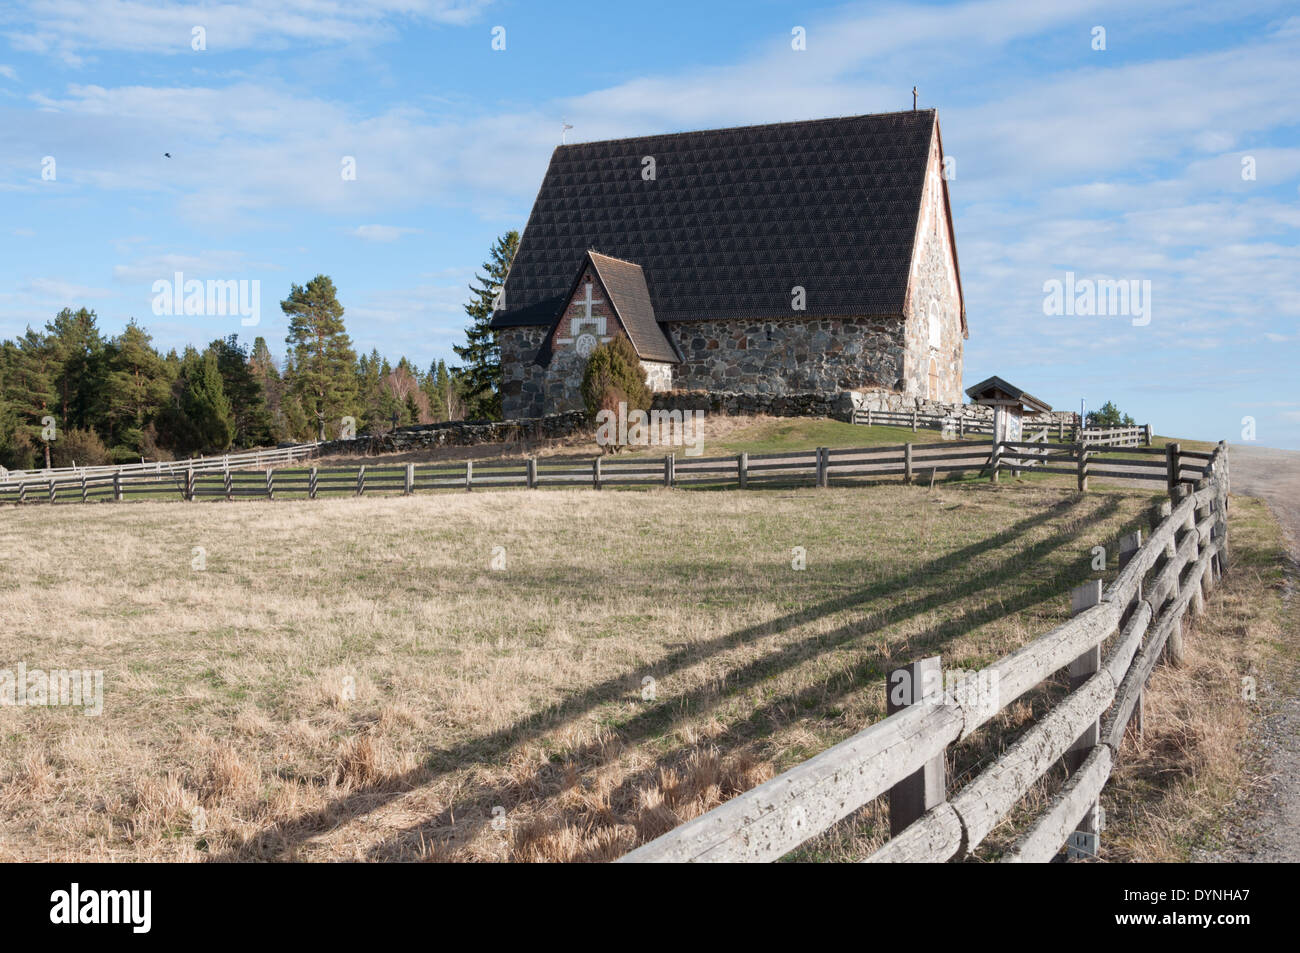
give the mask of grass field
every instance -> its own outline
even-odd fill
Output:
[[[192,506],[178,503],[8,508],[0,521],[0,555],[13,570],[0,581],[0,667],[103,669],[104,713],[96,718],[65,708],[0,708],[0,859],[602,860],[612,858],[884,717],[884,671],[927,654],[941,654],[946,668],[983,666],[1068,617],[1068,589],[1091,577],[1091,549],[1144,522],[1152,495],[1128,489],[1076,495],[1065,482],[1028,479],[936,485],[719,492],[555,490]],[[1232,699],[1234,669],[1284,624],[1265,574],[1276,549],[1276,526],[1249,500],[1233,509],[1233,547],[1244,568],[1216,595],[1232,612],[1212,617],[1209,640],[1187,639],[1197,665],[1161,675],[1150,697],[1148,743],[1107,804],[1117,847],[1129,859],[1157,858],[1204,840],[1212,811],[1240,779],[1240,763],[1222,753],[1244,731],[1248,713]],[[1064,689],[1059,682],[1011,707],[990,728],[951,752],[952,786],[959,786]],[[795,853],[794,859],[858,859],[884,840],[888,816],[877,802]],[[759,453],[836,443],[813,422],[773,425]],[[980,852],[993,858],[1015,831],[1005,824]],[[1054,776],[1030,798],[1030,808],[1061,780]],[[806,569],[792,568],[795,546],[806,552]]]

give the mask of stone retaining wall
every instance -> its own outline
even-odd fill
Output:
[[[498,421],[451,421],[404,427],[382,435],[362,434],[351,440],[328,441],[320,446],[320,454],[359,454],[400,451],[441,446],[470,446],[514,440],[539,440],[561,438],[589,429],[585,411],[576,411],[530,419]]]

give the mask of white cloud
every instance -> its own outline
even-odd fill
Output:
[[[359,226],[352,231],[353,235],[366,241],[382,243],[392,243],[404,235],[419,233],[424,230],[415,228],[372,224]]]
[[[28,280],[19,286],[19,291],[30,296],[34,299],[58,302],[73,306],[76,301],[113,295],[111,291],[66,281],[56,278],[37,277]]]
[[[202,56],[190,46],[194,27],[204,28],[207,51],[283,48],[290,43],[337,44],[372,42],[394,38],[405,21],[462,26],[475,20],[491,0],[372,0],[362,3],[339,0],[230,0],[206,7],[175,0],[54,0],[29,0],[7,18],[20,24],[6,34],[15,49],[58,57],[71,66],[82,66],[87,51],[141,51],[156,54]]]

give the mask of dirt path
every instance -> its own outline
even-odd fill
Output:
[[[1222,854],[1205,858],[1211,860],[1266,862],[1300,862],[1300,696],[1296,688],[1300,673],[1292,655],[1286,668],[1262,679],[1257,691],[1264,711],[1259,749],[1266,766],[1262,783],[1250,794],[1245,812],[1226,833],[1227,848]],[[1232,494],[1263,498],[1282,524],[1294,563],[1300,566],[1300,452],[1234,445],[1229,450]]]

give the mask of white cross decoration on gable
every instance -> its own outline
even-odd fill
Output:
[[[594,299],[593,294],[593,282],[587,281],[585,287],[585,299],[575,299],[575,303],[582,305],[585,311],[583,316],[570,319],[570,337],[556,339],[554,343],[564,345],[576,342],[576,349],[581,357],[588,357],[598,342],[605,343],[611,339],[607,332],[607,317],[592,314],[593,305],[605,303],[600,299]],[[588,326],[593,327],[594,333],[583,331]]]

